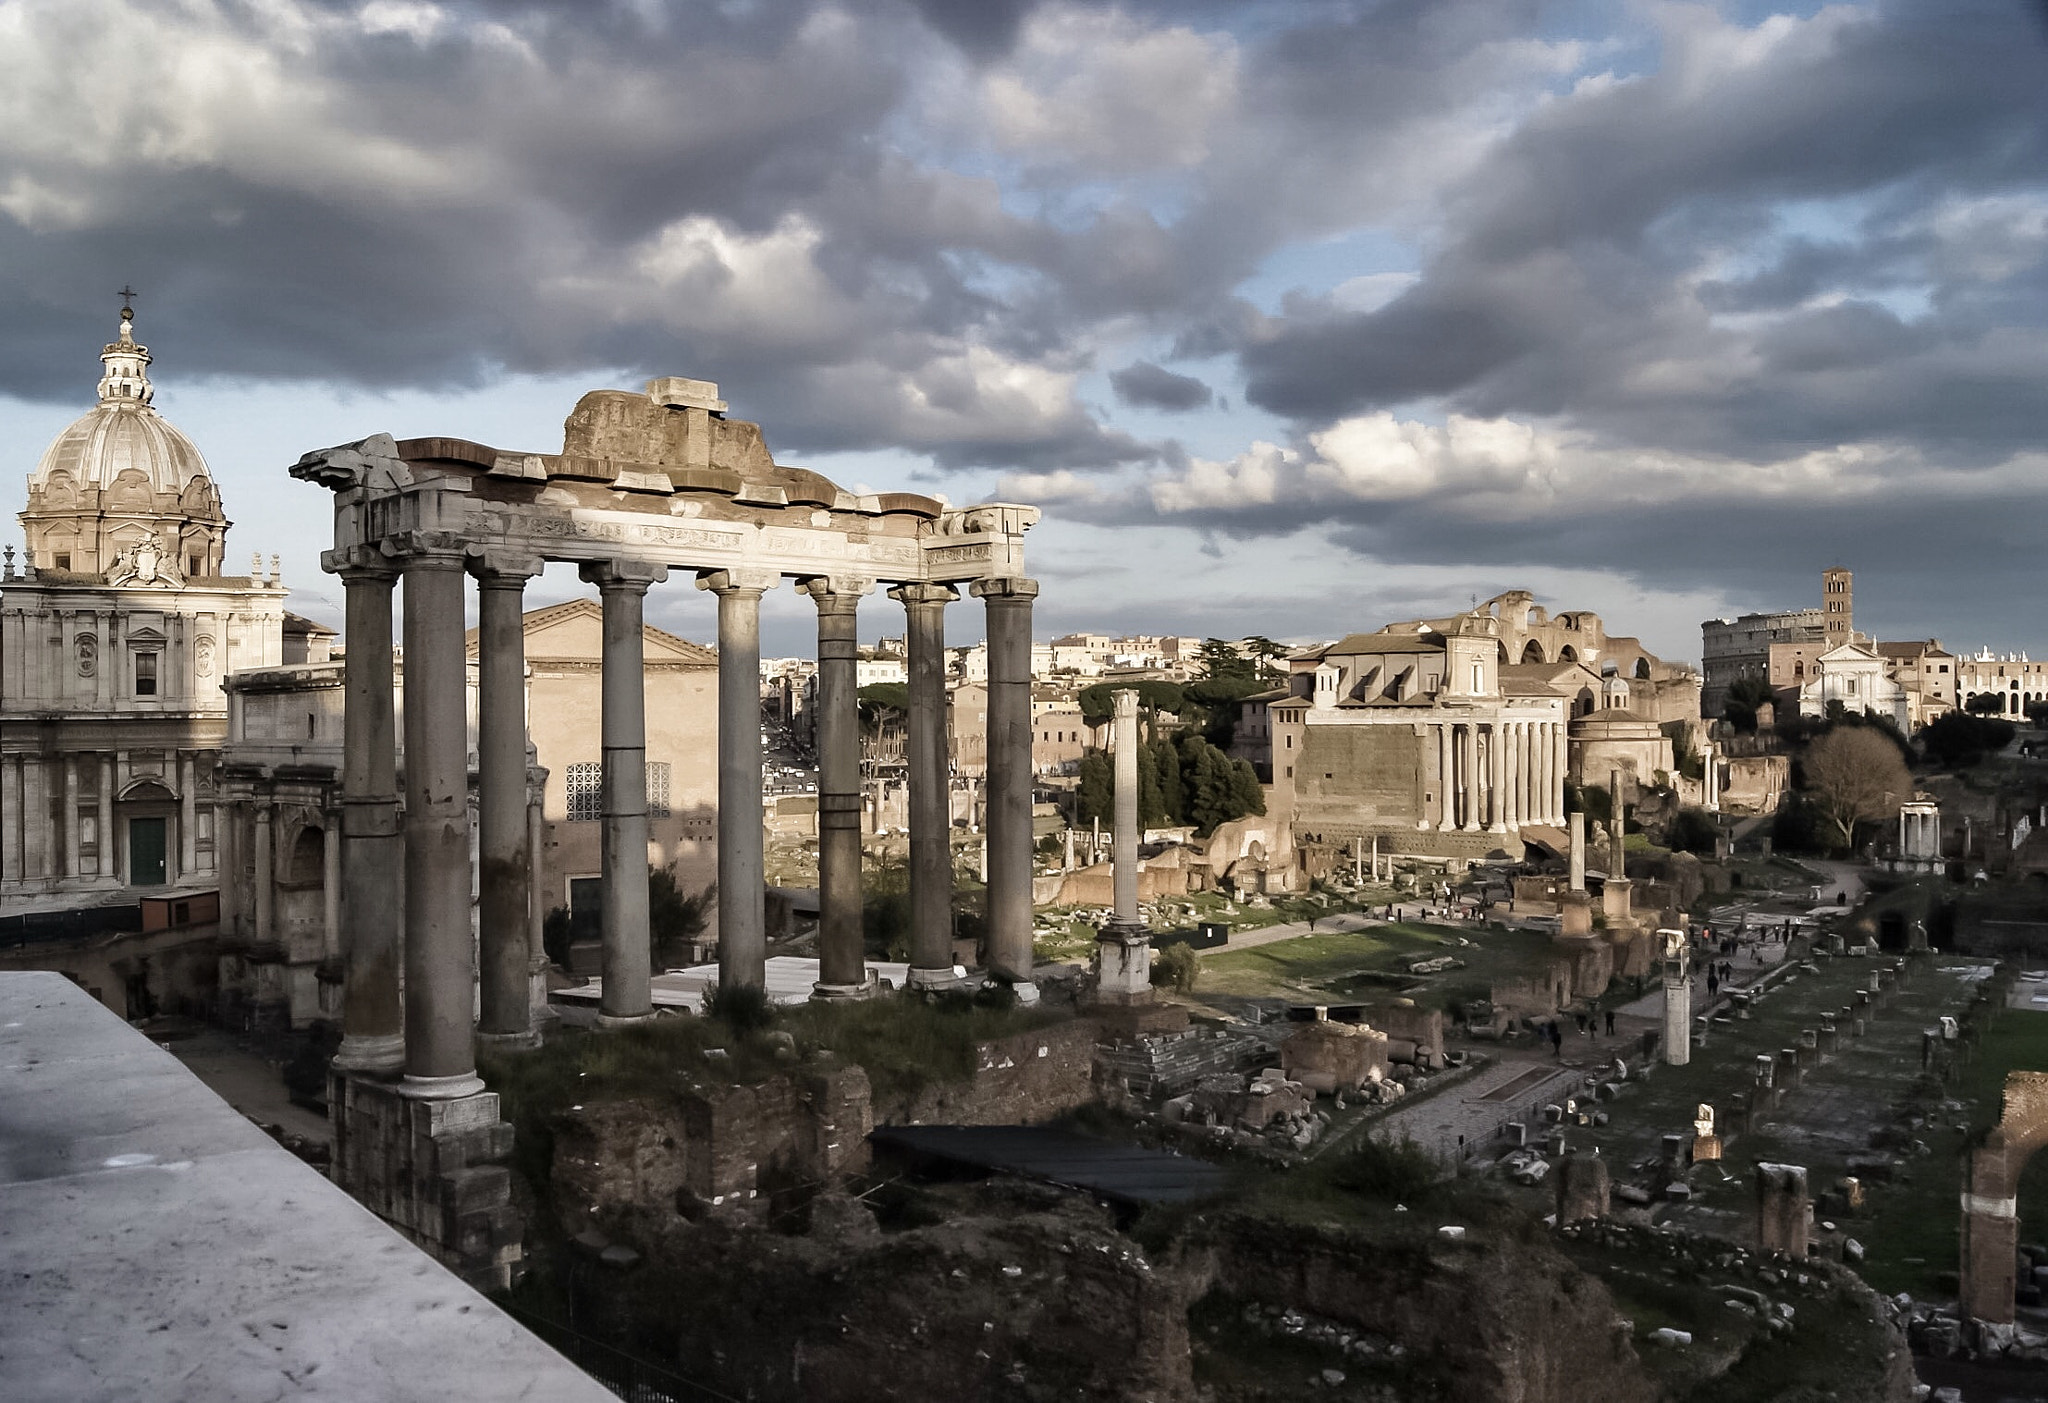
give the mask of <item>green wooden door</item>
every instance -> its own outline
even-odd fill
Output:
[[[129,825],[130,884],[136,886],[156,886],[166,884],[167,820],[160,818],[131,818]]]

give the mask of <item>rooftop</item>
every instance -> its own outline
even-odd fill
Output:
[[[237,1113],[173,1058],[60,974],[0,972],[0,1318],[0,1391],[13,1403],[131,1399],[546,1399],[600,1403],[611,1394]]]

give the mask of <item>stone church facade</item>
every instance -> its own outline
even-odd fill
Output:
[[[27,506],[20,514],[28,551],[18,566],[9,547],[0,570],[0,915],[117,904],[216,887],[221,871],[216,767],[228,720],[227,673],[282,661],[285,592],[273,567],[247,576],[223,575],[229,521],[199,449],[153,408],[149,350],[133,340],[132,313],[124,307],[118,340],[104,347],[97,404],[51,443],[28,480]]]

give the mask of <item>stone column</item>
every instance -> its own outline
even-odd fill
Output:
[[[1507,722],[1503,728],[1506,752],[1505,762],[1506,778],[1503,823],[1509,831],[1519,830],[1524,812],[1525,785],[1523,781],[1525,756],[1522,726],[1520,722]]]
[[[470,812],[468,804],[464,555],[459,538],[419,533],[404,558],[405,894],[405,1075],[400,1091],[426,1099],[450,1099],[483,1091],[483,1082],[475,1074],[473,1024],[475,970],[471,934]]]
[[[1576,811],[1569,816],[1569,890],[1583,893],[1586,889],[1585,877],[1586,817],[1583,811]]]
[[[1559,722],[1552,727],[1553,751],[1552,759],[1553,769],[1551,788],[1554,802],[1561,817],[1562,811],[1563,782],[1569,771],[1569,755],[1568,722]]]
[[[1497,719],[1487,727],[1486,775],[1489,789],[1486,820],[1487,832],[1503,834],[1506,830],[1505,816],[1507,783],[1505,726]]]
[[[0,755],[0,883],[18,881],[22,875],[19,854],[21,833],[20,760],[18,756]]]
[[[988,663],[988,703],[986,741],[987,968],[997,978],[1009,981],[1023,1001],[1034,1001],[1032,927],[1033,770],[1031,752],[1031,658],[1033,602],[1038,593],[1038,581],[1019,577],[998,577],[976,581],[970,588],[985,604]]]
[[[80,875],[82,864],[80,858],[80,810],[78,786],[77,758],[68,754],[63,760],[63,854],[62,875],[67,878],[74,878]]]
[[[1456,827],[1456,768],[1454,750],[1454,727],[1445,723],[1433,726],[1436,735],[1440,772],[1439,795],[1439,813],[1436,827],[1438,831],[1453,831]]]
[[[1467,723],[1462,728],[1460,762],[1462,777],[1463,808],[1460,827],[1464,831],[1471,832],[1481,830],[1478,728],[1476,723]]]
[[[253,944],[260,950],[267,951],[276,944],[275,910],[275,872],[274,805],[269,798],[258,796],[253,805],[252,841],[253,845],[253,899],[254,917]]]
[[[1617,767],[1611,770],[1610,797],[1611,878],[1626,878],[1625,846],[1626,826],[1626,805],[1624,799],[1624,772]]]
[[[1683,1066],[1689,1063],[1691,1023],[1691,970],[1684,946],[1667,946],[1663,967],[1664,1011],[1662,1059],[1667,1065]],[[1671,933],[1659,932],[1659,939]]]
[[[23,876],[25,880],[39,880],[49,877],[51,870],[49,806],[47,767],[41,755],[22,756],[23,828]]]
[[[537,768],[529,771],[526,814],[528,869],[531,874],[527,931],[529,1004],[537,1025],[548,1018],[546,972],[550,964],[544,945],[545,906],[542,895],[541,875],[544,851],[544,828],[543,795],[546,770]]]
[[[1113,692],[1113,757],[1115,769],[1113,851],[1114,916],[1098,933],[1097,996],[1107,1003],[1134,1004],[1151,1000],[1149,934],[1138,913],[1139,809],[1137,692],[1126,689]]]
[[[906,607],[909,681],[909,703],[907,751],[909,792],[911,935],[910,985],[914,988],[944,987],[953,983],[948,746],[946,732],[944,609],[959,593],[945,584],[901,584],[889,593]]]
[[[858,702],[858,604],[875,582],[862,578],[836,577],[800,581],[799,588],[810,595],[817,609],[818,655],[814,729],[818,760],[819,888],[819,977],[812,997],[823,1000],[869,997],[876,989],[864,962],[861,880],[860,748]]]
[[[340,1071],[393,1072],[404,1062],[403,1014],[400,999],[402,842],[398,824],[392,643],[392,591],[398,573],[380,554],[361,549],[330,553],[323,563],[344,581],[346,614],[345,701],[341,805],[341,911],[344,970],[343,1040],[332,1064]],[[216,819],[216,868],[229,849],[225,816]],[[239,865],[221,872],[224,892],[236,885]],[[217,655],[225,667],[226,639],[222,637]]]
[[[1114,708],[1114,765],[1115,769],[1113,851],[1114,920],[1119,924],[1138,924],[1139,803],[1137,693],[1131,689],[1112,693]]]
[[[532,1046],[538,1039],[530,1000],[529,939],[532,874],[526,822],[526,690],[522,595],[526,581],[544,570],[543,560],[488,548],[468,556],[468,566],[478,588],[478,878],[479,1039],[486,1045]]]
[[[195,767],[191,752],[179,751],[178,766],[180,801],[179,828],[180,836],[177,881],[190,881],[197,870],[197,840],[195,778]],[[102,820],[103,845],[106,825]]]
[[[338,958],[342,951],[341,912],[341,864],[342,838],[338,812],[330,810],[323,814],[323,886],[322,890],[323,958]]]
[[[226,798],[224,786],[218,785],[215,812],[216,875],[219,881],[220,931],[223,944],[231,949],[242,944],[246,936],[247,896],[243,883],[243,863],[244,843],[239,830],[238,806]]]
[[[633,561],[612,561],[582,565],[580,578],[599,587],[603,606],[601,838],[602,909],[600,1026],[609,1026],[652,1017],[645,739],[644,595],[651,584],[666,579],[666,567]],[[746,715],[754,743],[755,851],[760,852],[758,642],[749,678],[755,702]],[[518,774],[518,794],[523,808],[524,762],[522,750]],[[759,866],[753,890],[760,890]]]
[[[759,601],[777,577],[760,569],[700,573],[698,586],[718,596],[719,707],[718,912],[720,985],[725,988],[765,988],[764,870],[759,685]]]

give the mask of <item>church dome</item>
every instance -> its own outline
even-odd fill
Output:
[[[91,491],[148,490],[152,509],[163,493],[191,503],[191,496],[203,496],[210,506],[214,495],[210,474],[198,447],[152,408],[153,388],[147,376],[150,352],[133,340],[132,314],[124,307],[118,341],[107,346],[100,357],[105,368],[96,407],[62,431],[47,448],[30,477],[30,490],[43,489],[46,508],[61,509],[66,504],[49,498]]]
[[[212,477],[197,446],[153,409],[149,350],[133,340],[133,312],[123,306],[118,340],[104,347],[97,405],[55,437],[29,476],[27,509],[20,514],[33,567],[119,582],[132,577],[134,560],[150,561],[149,581],[167,584],[186,578],[219,576],[224,555],[227,523]]]

